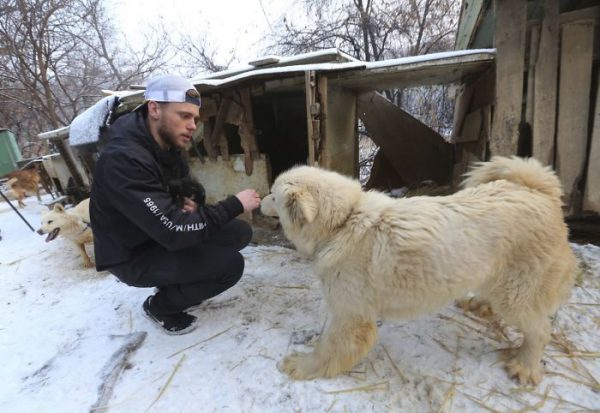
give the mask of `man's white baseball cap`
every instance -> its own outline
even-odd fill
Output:
[[[196,89],[190,81],[177,75],[168,74],[155,77],[148,81],[144,94],[145,101],[153,100],[157,102],[192,103],[200,107],[201,105],[200,97],[188,96],[187,91]]]

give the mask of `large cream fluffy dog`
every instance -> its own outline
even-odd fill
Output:
[[[312,258],[330,314],[327,326],[313,353],[293,353],[285,357],[279,368],[294,379],[330,377],[349,370],[366,355],[377,340],[376,320],[387,317],[406,318],[437,309],[471,291],[491,304],[493,311],[507,322],[520,328],[524,335],[523,344],[507,364],[507,371],[522,383],[538,383],[542,378],[541,357],[551,331],[550,319],[561,302],[568,297],[576,267],[561,209],[561,186],[555,174],[533,159],[495,157],[491,162],[477,164],[464,181],[464,189],[450,196],[394,199],[377,192],[362,192],[359,182],[333,172],[306,166],[296,167],[280,175],[274,182],[271,193],[263,201],[261,207],[264,214],[279,217],[284,232],[300,252]]]
[[[76,246],[83,260],[84,267],[93,267],[94,265],[87,253],[85,248],[85,244],[93,242],[93,233],[90,225],[89,204],[89,198],[82,201],[78,204],[74,208],[67,210],[60,204],[55,204],[53,209],[43,214],[41,220],[43,225],[36,231],[41,235],[48,234],[46,238],[46,242],[52,241],[59,235],[68,239]]]

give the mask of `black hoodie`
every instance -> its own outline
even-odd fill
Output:
[[[162,150],[149,132],[144,111],[136,111],[119,117],[110,129],[110,139],[103,150],[95,168],[90,198],[90,216],[94,239],[96,269],[100,271],[129,260],[137,249],[156,242],[169,250],[177,250],[196,245],[208,239],[225,224],[244,211],[238,197],[232,196],[214,205],[199,206],[197,213],[184,212],[174,201],[168,187],[169,180],[189,177],[189,169],[179,150]]]

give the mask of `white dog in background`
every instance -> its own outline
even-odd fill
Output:
[[[554,172],[533,159],[495,157],[491,162],[477,164],[464,181],[464,189],[450,196],[392,199],[381,193],[362,191],[359,182],[336,173],[313,167],[300,166],[283,173],[274,181],[271,194],[264,198],[261,207],[263,214],[279,217],[284,233],[300,252],[312,258],[330,314],[328,324],[313,353],[293,353],[285,357],[279,368],[294,379],[330,377],[349,370],[367,354],[377,340],[377,320],[381,318],[406,318],[437,309],[472,292],[490,304],[493,311],[508,323],[517,326],[524,334],[523,344],[507,364],[507,371],[521,383],[539,383],[542,377],[541,358],[551,332],[550,318],[570,293],[577,263],[568,242],[568,233],[561,208],[561,186]]]
[[[84,267],[93,267],[94,265],[86,251],[85,244],[93,242],[93,236],[90,224],[89,207],[89,198],[82,201],[72,209],[66,210],[61,204],[55,204],[53,209],[43,214],[41,220],[43,225],[36,231],[41,235],[48,234],[46,238],[46,242],[52,241],[59,235],[68,239],[77,247],[83,260]]]

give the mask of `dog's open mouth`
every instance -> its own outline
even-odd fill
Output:
[[[45,240],[45,242],[47,242],[51,241],[57,237],[59,233],[60,229],[61,228],[56,228],[50,232]]]

